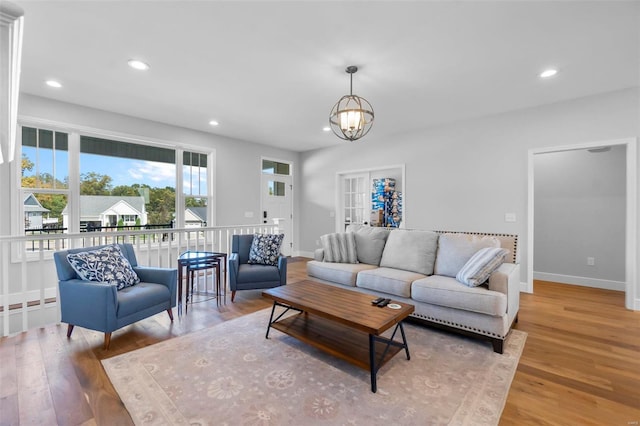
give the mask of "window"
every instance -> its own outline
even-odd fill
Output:
[[[21,192],[22,196],[23,227],[25,235],[37,235],[64,232],[63,212],[68,200],[68,133],[29,127],[23,127],[21,132],[22,142],[22,149],[20,179]],[[47,250],[53,249],[52,241],[47,240],[29,241],[26,249],[32,251],[39,250],[42,245]]]
[[[285,184],[284,182],[274,181],[269,181],[268,186],[269,184],[269,195],[274,196],[285,196]]]
[[[141,226],[152,225],[156,227],[171,227],[175,217],[175,189],[176,185],[175,174],[175,151],[170,149],[86,136],[80,136],[80,223],[93,222],[93,228],[108,227],[137,224]]]
[[[13,222],[17,232],[23,232],[28,235],[46,232],[97,231],[120,227],[183,227],[183,223],[176,224],[176,199],[176,193],[184,193],[184,203],[180,207],[181,211],[189,209],[188,215],[197,226],[206,226],[211,186],[208,173],[208,153],[178,150],[154,145],[102,138],[94,135],[83,135],[63,127],[61,131],[22,125],[20,185],[23,203],[19,207],[20,213]],[[68,200],[77,198],[75,213],[68,208]],[[182,167],[182,180],[176,180],[178,168]]]
[[[203,227],[207,226],[208,219],[207,214],[208,199],[207,182],[207,155],[202,153],[190,152],[185,151],[183,154],[183,186],[185,198],[185,227]]]
[[[266,160],[262,159],[262,172],[269,174],[290,175],[290,165],[286,163],[281,163],[276,161]]]

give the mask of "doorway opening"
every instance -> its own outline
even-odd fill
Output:
[[[625,211],[619,213],[624,229],[618,225],[619,230],[625,235],[620,239],[624,249],[624,263],[623,267],[624,273],[622,280],[625,293],[625,306],[629,309],[640,309],[640,305],[636,299],[636,272],[637,211],[636,206],[637,192],[637,143],[635,139],[618,140],[597,142],[530,150],[528,156],[528,219],[527,242],[527,278],[525,291],[533,293],[535,236],[536,216],[536,210],[541,215],[544,199],[535,200],[536,191],[535,182],[544,187],[544,179],[540,176],[544,171],[543,164],[547,164],[549,159],[566,157],[575,151],[595,155],[599,152],[606,152],[607,148],[624,152],[625,157],[624,161],[626,169],[624,176],[620,177],[624,182],[625,188],[622,196],[624,207],[619,207]],[[592,268],[597,260],[593,255],[585,255],[584,264]],[[575,194],[568,192],[557,199],[566,201]],[[570,238],[571,231],[568,226],[562,229],[565,238]],[[579,270],[580,265],[573,265],[574,270]],[[541,157],[547,154],[558,154],[554,156]],[[587,280],[582,285],[594,284]],[[589,185],[581,185],[587,189]],[[553,244],[553,242],[546,241],[546,243]]]

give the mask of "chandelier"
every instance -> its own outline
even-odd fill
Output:
[[[367,134],[373,125],[374,113],[372,106],[366,99],[353,94],[353,74],[359,70],[356,66],[348,66],[345,71],[350,75],[350,94],[342,97],[334,106],[331,111],[329,119],[332,131],[341,139],[352,141],[360,139]]]

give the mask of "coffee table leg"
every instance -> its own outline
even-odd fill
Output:
[[[407,360],[410,360],[410,355],[408,346],[402,322],[400,322],[399,325],[403,342],[404,347],[405,349]]]
[[[274,305],[273,303],[271,314],[270,317],[266,334],[265,338],[268,339],[269,337],[269,333],[273,319],[274,314],[277,302],[274,301]]]
[[[375,339],[373,334],[369,334],[369,352],[370,364],[371,386],[371,391],[375,394],[377,391],[377,377],[376,379],[377,372],[375,364]]]

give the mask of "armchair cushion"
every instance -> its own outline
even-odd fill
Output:
[[[251,264],[256,264],[276,266],[280,255],[280,247],[285,234],[255,234],[250,249],[248,263]]]
[[[239,267],[239,272],[237,276],[237,283],[243,283],[262,282],[269,281],[280,281],[280,271],[277,266],[249,264],[241,264]]]
[[[129,261],[126,259],[118,245],[108,245],[95,250],[70,253],[66,256],[68,261],[80,278],[88,281],[115,284],[119,290],[132,286],[140,282],[138,275],[136,274]]]
[[[117,309],[117,316],[120,318],[142,311],[152,306],[159,305],[166,302],[172,298],[168,287],[164,285],[155,283],[142,282],[137,285],[125,288],[119,292],[117,300],[118,304]]]

